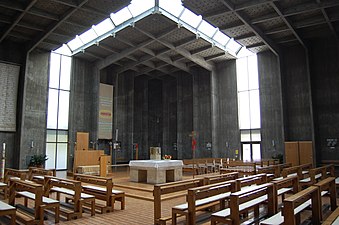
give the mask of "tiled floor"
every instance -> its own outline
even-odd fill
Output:
[[[114,212],[103,214],[96,214],[95,216],[91,217],[89,213],[84,213],[82,218],[74,220],[68,221],[62,218],[60,220],[60,224],[93,225],[109,224],[116,225],[149,225],[153,224],[153,202],[148,200],[138,199],[140,198],[149,199],[153,199],[152,189],[153,191],[153,185],[142,183],[135,183],[129,181],[128,169],[121,169],[118,171],[113,171],[113,178],[115,189],[119,189],[125,191],[126,195],[126,210],[120,210],[120,202],[116,203]],[[171,214],[171,208],[176,205],[185,202],[185,197],[181,197],[165,201],[162,204],[162,214],[166,216]],[[204,213],[204,215],[199,215],[197,224],[202,225],[210,224],[208,217],[209,213]],[[55,224],[52,216],[45,224]],[[62,177],[66,177],[66,172],[61,172],[56,175]],[[183,217],[180,219],[178,224],[184,224]],[[185,180],[193,177],[188,175],[183,177]],[[140,190],[135,190],[134,187],[140,188]]]

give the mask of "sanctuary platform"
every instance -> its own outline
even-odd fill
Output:
[[[183,160],[133,160],[129,162],[130,170],[130,180],[134,182],[144,182],[152,184],[157,184],[182,180],[182,174]]]

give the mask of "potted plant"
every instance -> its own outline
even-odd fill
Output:
[[[36,155],[32,155],[30,160],[29,165],[31,167],[40,167],[40,168],[44,166],[46,160],[48,160],[47,155],[43,154],[34,154]]]

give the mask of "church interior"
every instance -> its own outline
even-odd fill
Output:
[[[336,152],[339,135],[339,29],[339,1],[335,0],[62,0],[0,0],[0,224],[201,224],[337,224],[339,213],[337,191],[339,184],[339,157]]]

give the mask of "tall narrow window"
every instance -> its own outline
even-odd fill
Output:
[[[261,159],[261,152],[260,147],[261,135],[260,130],[261,126],[260,111],[259,88],[257,57],[256,55],[246,57],[242,58],[236,60],[237,70],[237,77],[238,99],[239,125],[241,135],[242,151],[242,159],[246,161],[259,160]]]
[[[71,62],[71,57],[66,56],[54,53],[51,53],[50,62],[49,87],[47,118],[47,127],[46,150],[46,154],[48,158],[46,162],[46,169],[54,168],[60,170],[67,169],[68,134],[69,102],[70,88]]]

